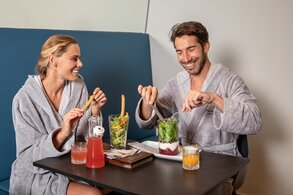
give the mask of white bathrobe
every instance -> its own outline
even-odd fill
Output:
[[[204,150],[218,153],[222,153],[231,155],[240,156],[236,142],[238,138],[239,134],[255,134],[260,130],[262,121],[260,111],[256,103],[256,99],[247,87],[243,80],[237,75],[230,70],[220,64],[212,64],[202,87],[201,91],[212,92],[216,93],[224,98],[224,111],[222,113],[210,104],[194,109],[190,112],[181,112],[182,105],[191,88],[189,74],[185,71],[180,72],[176,76],[169,80],[167,84],[159,93],[158,99],[156,104],[164,117],[169,117],[174,113],[179,111],[179,118],[180,122],[179,129],[180,138],[183,145],[192,144],[199,144]],[[146,121],[142,120],[139,116],[141,100],[138,103],[136,111],[136,121],[141,128],[152,128],[156,126],[157,117],[153,111],[150,119]]]
[[[88,91],[81,75],[76,81],[67,81],[63,91],[58,113],[49,100],[42,86],[39,76],[29,76],[22,88],[18,92],[13,99],[12,110],[12,114],[16,138],[16,150],[17,157],[12,166],[10,182],[10,195],[19,194],[23,195],[30,194],[61,194],[66,194],[67,187],[69,180],[67,177],[39,168],[33,166],[33,162],[48,157],[57,157],[65,154],[70,151],[70,146],[73,141],[73,136],[66,142],[61,151],[58,151],[54,146],[52,140],[53,135],[60,129],[64,115],[73,108],[77,107],[81,108],[88,98]],[[90,114],[89,109],[81,119],[78,126],[78,135],[86,135],[87,125],[87,120]]]

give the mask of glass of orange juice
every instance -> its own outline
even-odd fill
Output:
[[[87,151],[87,143],[85,142],[76,142],[72,144],[71,149],[71,163],[76,164],[84,164],[86,163]]]
[[[199,146],[197,145],[189,145],[187,146],[183,146],[183,156],[182,163],[183,169],[188,170],[195,170],[199,169],[200,165],[200,152],[201,150]]]

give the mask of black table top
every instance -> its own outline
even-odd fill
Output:
[[[156,158],[151,162],[131,170],[108,164],[103,168],[97,169],[90,169],[83,165],[77,165],[71,164],[70,158],[70,154],[65,155],[57,158],[47,158],[34,162],[34,166],[49,170],[69,177],[84,181],[102,188],[109,188],[115,191],[125,194],[204,194],[208,193],[214,189],[220,184],[237,173],[241,169],[245,167],[249,163],[249,159],[224,155],[205,152],[201,152],[201,160],[200,169],[193,171],[183,170],[181,162]]]

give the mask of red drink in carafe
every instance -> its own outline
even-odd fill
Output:
[[[103,148],[103,144],[102,137],[89,137],[88,140],[88,148],[86,166],[89,168],[101,168],[105,166],[104,152]]]
[[[89,130],[88,145],[87,152],[86,167],[91,168],[101,168],[105,166],[103,143],[102,137],[104,132],[104,128],[102,126],[102,118],[99,116],[95,117],[93,116],[88,119],[89,126]]]

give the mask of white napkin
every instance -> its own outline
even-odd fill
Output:
[[[104,153],[105,153],[107,158],[110,159],[122,158],[133,155],[134,154],[138,153],[141,151],[138,149],[133,148],[131,149],[127,149],[129,150],[123,149],[117,149],[105,150]]]

